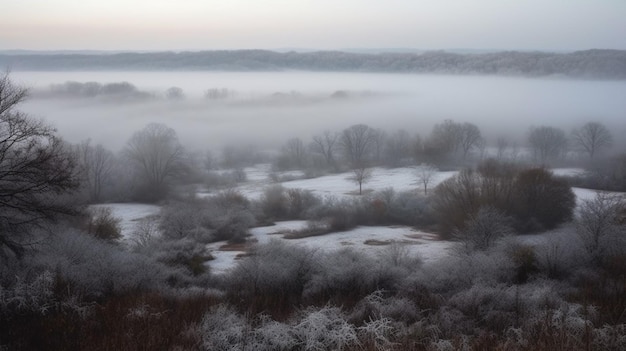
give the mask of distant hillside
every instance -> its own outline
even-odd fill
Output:
[[[421,53],[385,53],[377,54],[331,51],[303,52],[280,52],[261,50],[212,51],[174,53],[170,52],[93,54],[85,53],[8,53],[0,54],[0,67],[7,67],[13,70],[215,70],[238,71],[270,71],[293,70],[358,72],[394,72],[460,74],[476,74],[537,77],[552,76],[597,79],[626,79],[626,50],[600,50],[596,49],[569,53],[525,52],[512,51],[489,53],[454,53],[442,51],[432,51]]]

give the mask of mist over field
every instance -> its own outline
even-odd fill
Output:
[[[17,72],[11,74],[17,82],[31,89],[31,97],[22,105],[23,111],[51,122],[68,141],[78,142],[87,138],[118,151],[133,133],[151,122],[163,123],[175,129],[184,145],[192,149],[214,149],[233,144],[249,144],[271,149],[280,146],[286,139],[297,137],[305,139],[324,130],[340,130],[354,124],[362,123],[391,132],[397,129],[427,135],[435,124],[447,119],[477,124],[488,141],[504,136],[523,145],[528,127],[544,125],[556,126],[567,131],[589,120],[603,122],[617,133],[626,132],[626,99],[622,98],[626,87],[625,81],[596,81],[565,79],[541,79],[477,76],[364,73],[289,72]],[[69,81],[107,83],[129,82],[139,90],[155,95],[146,99],[119,99],[77,96],[46,96],[52,87]],[[226,88],[232,95],[221,99],[206,99],[206,90]],[[169,87],[180,87],[184,96],[180,99],[167,99],[164,95]]]

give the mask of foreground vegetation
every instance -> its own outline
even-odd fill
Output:
[[[49,127],[20,113],[15,108],[27,93],[3,77],[0,86],[0,348],[12,350],[157,350],[444,350],[473,349],[550,350],[623,350],[626,346],[626,204],[623,197],[605,192],[577,207],[569,182],[594,181],[560,179],[542,167],[514,160],[479,160],[481,137],[474,125],[446,121],[436,126],[431,137],[418,143],[399,131],[394,139],[361,124],[337,133],[329,132],[315,136],[309,149],[298,139],[291,139],[273,160],[276,169],[304,169],[304,174],[344,171],[353,172],[356,187],[367,183],[368,167],[392,162],[389,166],[427,162],[444,169],[464,163],[464,170],[428,192],[429,174],[437,171],[434,165],[419,166],[416,176],[421,191],[397,192],[393,189],[341,198],[319,197],[308,191],[269,186],[259,199],[246,198],[232,186],[247,179],[242,167],[260,159],[247,148],[226,149],[219,163],[230,171],[218,170],[213,156],[204,154],[201,162],[183,149],[172,129],[154,123],[134,134],[120,156],[87,141],[79,145],[67,145]],[[287,219],[308,220],[308,227],[294,236],[322,235],[363,225],[409,225],[438,233],[442,239],[455,241],[455,251],[439,261],[424,263],[399,243],[387,245],[376,258],[348,248],[330,252],[308,249],[279,240],[256,246],[248,241],[249,228]],[[119,222],[109,211],[88,209],[87,204],[110,200],[128,200],[160,203],[161,215],[138,222],[130,242],[121,242]],[[211,274],[206,244],[218,241],[250,245],[250,249],[226,275]],[[535,162],[563,162],[564,144],[533,144]],[[210,197],[198,198],[196,184],[212,191]],[[528,235],[541,233],[545,239],[535,244]],[[610,184],[626,184],[616,171]],[[559,135],[548,127],[530,132]]]

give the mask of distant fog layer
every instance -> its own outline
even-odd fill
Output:
[[[8,53],[0,54],[0,67],[9,67],[13,70],[208,70],[231,71],[272,71],[295,70],[349,72],[400,72],[450,74],[472,74],[537,77],[556,76],[595,79],[626,79],[626,50],[600,50],[596,49],[569,53],[529,52],[509,51],[505,52],[469,54],[435,51],[420,53],[389,53],[373,54],[332,51],[306,52],[289,52],[283,53],[264,50],[245,50],[223,51],[131,53],[93,54],[66,54],[52,53],[22,54]]]
[[[175,129],[184,145],[197,149],[214,148],[226,145],[241,144],[272,148],[293,137],[306,139],[325,130],[339,130],[359,122],[389,131],[404,129],[413,134],[428,135],[435,124],[447,119],[476,123],[488,140],[503,136],[522,144],[530,126],[550,125],[568,130],[587,121],[597,121],[607,124],[615,135],[625,134],[626,81],[594,81],[559,79],[534,79],[491,77],[355,73],[255,72],[13,72],[12,77],[18,83],[31,87],[33,94],[20,108],[25,112],[51,122],[67,140],[76,142],[89,138],[111,149],[120,149],[132,134],[151,122],[163,123]],[[105,89],[107,83],[126,82],[130,84],[112,84],[108,87],[135,88],[150,99],[118,100],[105,96],[65,98],[45,96],[42,92],[51,91],[50,85],[68,82],[99,82],[93,85]],[[169,100],[164,94],[172,87],[177,87],[181,96]],[[206,93],[222,91],[233,92],[223,98]]]

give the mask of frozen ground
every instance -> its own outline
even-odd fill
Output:
[[[432,262],[448,254],[454,243],[437,240],[435,235],[415,230],[409,227],[400,226],[388,227],[358,227],[349,231],[299,239],[284,239],[283,235],[290,231],[302,229],[306,226],[306,221],[284,221],[272,226],[255,228],[251,229],[251,242],[265,243],[272,239],[285,240],[293,244],[321,250],[336,250],[347,247],[371,254],[375,258],[377,254],[389,247],[389,243],[395,242],[405,246],[410,254],[416,255],[426,262]],[[315,178],[293,180],[280,183],[283,187],[306,189],[320,196],[351,197],[359,187],[350,179],[351,173],[340,173]],[[423,192],[421,185],[417,183],[414,169],[409,167],[391,169],[377,168],[372,169],[372,180],[364,184],[364,192],[377,191],[392,187],[397,191],[410,191]],[[124,240],[128,242],[138,221],[145,217],[158,214],[160,208],[154,205],[132,204],[107,204],[98,206],[111,207],[114,216],[120,218]],[[244,168],[248,180],[236,187],[242,194],[252,199],[261,198],[264,188],[276,183],[271,180],[272,171],[270,165],[264,164],[254,167]],[[208,263],[214,273],[223,273],[235,265],[237,256],[242,254],[248,248],[239,246],[229,247],[224,241],[208,245],[215,259]],[[594,197],[596,192],[588,189],[574,188],[578,203]],[[457,172],[439,172],[428,186],[429,190]],[[579,173],[583,170],[573,168],[553,169],[556,175],[571,175]],[[280,177],[303,177],[301,172],[273,173]],[[524,237],[528,242],[541,242],[542,235]]]

